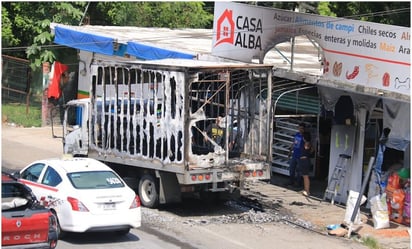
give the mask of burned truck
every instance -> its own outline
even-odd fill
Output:
[[[63,127],[63,141],[64,153],[82,157],[90,157],[104,162],[115,170],[139,195],[144,206],[155,207],[159,204],[179,202],[188,194],[208,199],[218,196],[230,196],[236,194],[246,181],[269,180],[271,173],[271,131],[272,127],[271,102],[271,66],[265,65],[177,59],[167,59],[158,61],[116,62],[112,61],[94,60],[90,66],[90,97],[69,101],[66,106]]]

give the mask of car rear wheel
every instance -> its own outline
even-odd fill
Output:
[[[158,184],[154,176],[147,174],[143,175],[139,182],[139,186],[138,190],[142,205],[149,208],[153,208],[157,207],[159,203]]]
[[[58,239],[60,239],[64,238],[64,237],[66,234],[62,229],[60,225],[59,219],[58,218],[56,214],[55,214],[57,222],[57,229]]]
[[[59,236],[59,227],[58,220],[57,216],[54,211],[51,211],[52,215],[52,217],[50,217],[51,225],[53,230],[51,231],[49,231],[49,236],[53,235],[52,236],[52,237],[53,238],[49,237],[49,248],[51,249],[55,249],[57,246],[57,244]],[[55,235],[54,233],[55,231]],[[53,234],[51,234],[52,232]]]

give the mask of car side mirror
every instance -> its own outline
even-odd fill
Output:
[[[17,172],[13,172],[11,175],[15,178],[17,179],[21,178],[20,172],[19,171],[15,171]]]

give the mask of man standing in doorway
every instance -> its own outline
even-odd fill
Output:
[[[289,182],[288,186],[294,186],[298,188],[301,183],[301,181],[298,169],[298,162],[301,156],[301,151],[303,150],[304,144],[303,134],[305,131],[305,125],[304,123],[300,123],[298,128],[298,132],[294,135],[294,141],[290,149],[288,157],[289,159]]]

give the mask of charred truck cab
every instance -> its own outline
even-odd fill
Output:
[[[91,66],[90,89],[90,98],[74,100],[67,103],[63,128],[64,152],[76,156],[86,156],[105,162],[121,175],[138,193],[144,206],[151,207],[170,202],[180,202],[185,194],[191,193],[209,197],[224,193],[235,194],[245,181],[270,180],[271,168],[271,137],[267,134],[272,134],[271,95],[272,66],[252,64],[219,62],[178,59],[168,59],[158,61],[134,62],[94,61]]]

